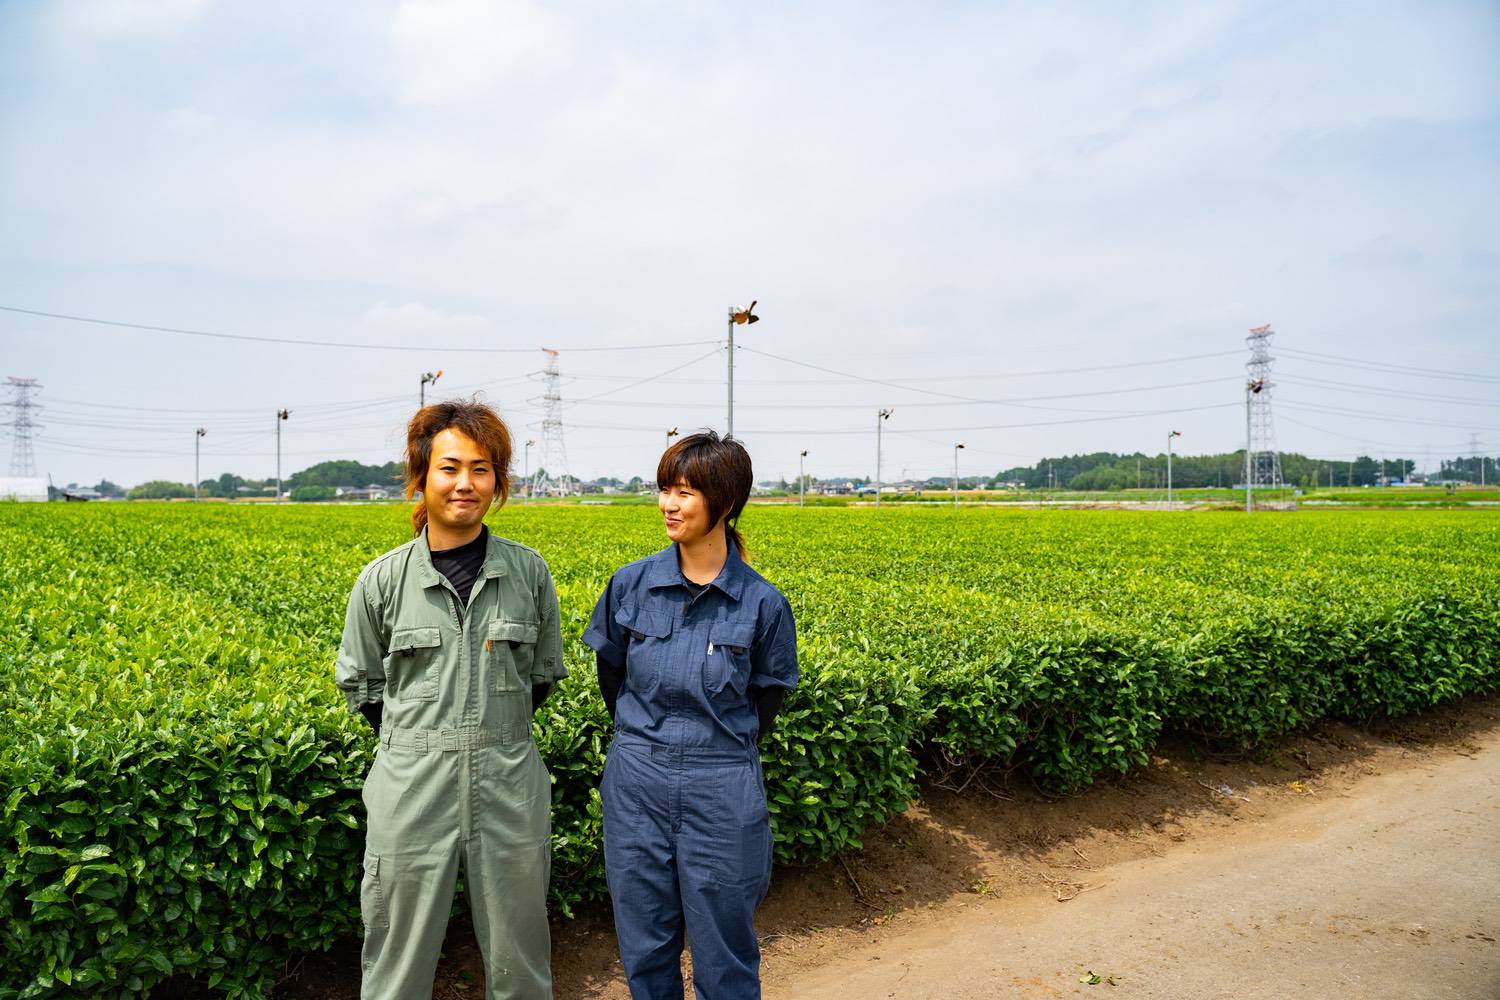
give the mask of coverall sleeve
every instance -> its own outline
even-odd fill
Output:
[[[748,685],[753,688],[795,688],[798,682],[797,646],[794,620],[790,606],[784,597],[778,594],[774,608],[761,625],[751,651],[751,674]]]
[[[614,577],[613,576],[595,606],[588,627],[583,636],[583,641],[597,653],[599,660],[615,668],[623,669],[625,665],[627,644],[624,640],[623,629],[614,619],[620,604]]]
[[[387,643],[380,616],[370,602],[367,578],[363,574],[356,583],[349,598],[341,644],[335,662],[335,684],[345,693],[350,713],[359,712],[361,705],[383,701],[385,682],[384,665]]]
[[[554,583],[547,565],[542,561],[535,599],[539,614],[539,629],[538,642],[530,678],[532,685],[553,684],[567,674],[562,644],[559,606]]]

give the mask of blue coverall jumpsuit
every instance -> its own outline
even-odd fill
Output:
[[[772,836],[756,739],[759,725],[751,689],[797,685],[796,639],[791,607],[779,591],[743,562],[732,544],[720,575],[694,598],[681,574],[676,545],[617,570],[597,604],[583,640],[607,663],[626,670],[616,707],[615,732],[601,785],[606,867],[623,965],[634,1000],[680,999],[683,994],[680,960],[686,930],[692,953],[694,986],[699,1000],[744,1000],[759,997],[759,949],[752,916],[770,886]]]

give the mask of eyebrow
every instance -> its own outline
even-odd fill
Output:
[[[436,459],[438,463],[449,462],[459,464],[463,464],[465,460],[455,456],[443,456]],[[493,464],[491,460],[487,458],[479,458],[471,461],[470,464]]]

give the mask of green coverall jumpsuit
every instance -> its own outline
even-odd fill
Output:
[[[364,927],[362,998],[430,998],[461,860],[490,999],[551,997],[550,944],[546,908],[550,863],[550,778],[531,737],[531,687],[564,677],[558,605],[549,569],[537,551],[491,533],[483,568],[464,607],[451,583],[433,567],[425,529],[420,537],[374,560],[362,571],[351,595],[334,677],[354,713],[364,703],[383,702],[378,751],[363,790],[368,819],[360,900]]]

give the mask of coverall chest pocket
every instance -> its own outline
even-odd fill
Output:
[[[673,620],[669,614],[631,606],[623,606],[616,612],[616,622],[625,629],[628,642],[626,653],[626,684],[641,694],[648,694],[658,688],[666,668]]]
[[[387,686],[397,700],[410,701],[434,701],[438,698],[439,665],[441,657],[441,629],[435,626],[396,628],[392,633],[389,652],[384,662]]]
[[[750,652],[755,632],[755,622],[751,620],[730,620],[711,623],[703,673],[704,691],[713,698],[741,698],[745,695],[751,670]]]
[[[486,633],[485,652],[491,678],[491,690],[497,693],[527,692],[539,634],[539,622],[498,618],[488,624]]]

